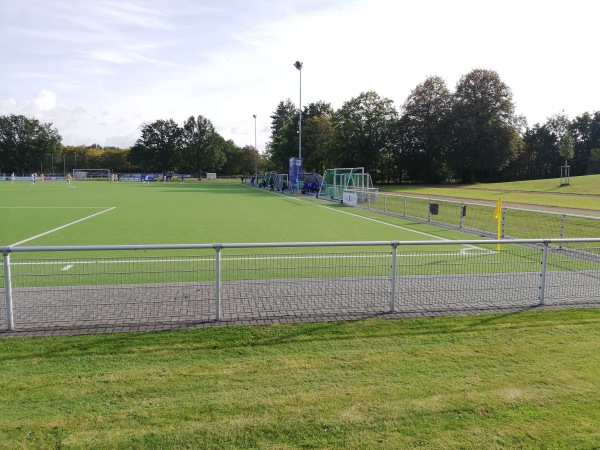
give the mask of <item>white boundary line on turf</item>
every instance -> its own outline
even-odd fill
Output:
[[[17,262],[12,261],[10,266],[32,266],[39,265],[44,266],[63,265],[62,271],[68,271],[76,265],[105,264],[143,264],[172,262],[173,263],[187,263],[194,257],[181,259],[177,258],[155,259],[129,259],[70,261]],[[240,256],[222,256],[222,260],[227,261],[255,261],[280,259],[287,260],[335,259],[363,259],[372,258],[372,255],[367,254],[359,255],[347,255],[339,254],[333,255],[325,253],[317,255],[292,255],[286,254],[278,255],[250,257]],[[411,257],[444,256],[458,255],[461,256],[478,256],[481,254],[490,254],[485,250],[481,253],[461,250],[457,252],[437,253],[398,253],[397,258]],[[215,257],[206,257],[206,261],[213,261]],[[380,252],[372,252],[376,254]],[[381,252],[386,254],[388,252]]]
[[[81,222],[110,211],[117,207],[111,207],[99,212],[83,218],[67,224],[61,226],[45,232],[29,238],[16,243],[11,244],[9,247],[17,246],[22,244],[52,233],[70,226]]]
[[[337,209],[332,208],[327,205],[319,205],[319,204],[291,196],[285,196],[284,194],[273,192],[282,197],[324,208],[328,209],[328,210],[350,215],[356,217],[371,221],[414,233],[440,240],[445,241],[451,242],[453,240],[444,238],[423,232],[414,230],[398,225],[388,223],[380,220],[367,217],[346,211],[342,211]],[[494,251],[483,249],[483,248],[468,244],[464,244],[465,247],[469,247],[469,249],[461,250],[461,254],[463,254],[470,249],[474,249],[479,250],[484,252],[495,253]]]

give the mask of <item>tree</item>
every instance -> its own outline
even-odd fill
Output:
[[[254,147],[248,145],[241,148],[236,145],[233,141],[229,140],[227,141],[223,141],[223,147],[226,158],[226,162],[222,169],[223,173],[231,175],[247,175],[254,174],[254,169],[256,163],[259,169],[262,167],[262,161]]]
[[[0,116],[0,167],[7,172],[29,173],[43,170],[44,166],[49,167],[53,158],[59,159],[61,147],[61,137],[57,130],[52,128],[52,124],[42,124],[36,119],[28,118],[22,115],[12,115],[6,116]]]
[[[129,157],[131,163],[138,166],[145,171],[152,171],[165,172],[177,170],[181,158],[182,142],[182,130],[172,119],[164,120],[161,119],[149,124],[143,124],[141,132],[141,136],[130,150]]]
[[[582,175],[589,173],[598,173],[596,166],[596,161],[592,156],[592,149],[596,149],[600,147],[600,110],[592,114],[586,112],[575,118],[572,122],[570,127],[571,133],[575,141],[574,148],[574,155],[571,164],[573,174]],[[594,168],[588,164],[594,163]]]
[[[319,101],[314,103],[311,103],[304,108],[302,116],[302,136],[303,146],[302,150],[303,162],[303,168],[306,173],[310,171],[321,173],[329,166],[329,156],[334,134],[334,125],[332,119],[334,111],[329,103]],[[294,128],[296,128],[298,119],[296,116]]]
[[[562,112],[548,118],[547,123],[547,127],[554,137],[556,141],[556,146],[559,154],[565,162],[565,167],[567,164],[569,159],[572,159],[574,155],[574,140],[570,131],[570,122],[567,115]]]
[[[384,169],[380,165],[383,155],[389,148],[389,144],[391,125],[397,118],[397,113],[391,100],[381,97],[372,90],[361,94],[347,102],[335,113],[334,119],[336,127],[336,134],[332,162],[339,167],[364,167],[366,172],[370,173],[375,180],[377,180],[377,171]]]
[[[526,130],[523,138],[524,142],[523,151],[519,156],[519,160],[523,167],[525,177],[529,179],[544,178],[556,176],[556,168],[561,162],[561,157],[557,150],[554,137],[546,125],[541,125],[537,124],[532,128]]]
[[[304,163],[303,165],[305,173],[311,171],[323,174],[327,168],[333,167],[330,161],[331,148],[334,140],[334,124],[330,116],[322,115],[316,115],[308,118],[303,126],[303,155]]]
[[[212,171],[220,170],[226,160],[222,147],[222,140],[209,119],[200,115],[196,118],[190,116],[184,123],[182,132],[183,140],[182,165],[182,170],[195,172],[200,177],[203,168]]]
[[[430,183],[438,183],[448,178],[448,171],[445,161],[449,142],[448,135],[449,118],[452,110],[452,96],[443,79],[437,76],[433,76],[428,78],[414,89],[404,103],[401,124],[400,142],[397,146],[396,159],[398,166],[406,170],[409,178],[414,181],[422,181]]]
[[[453,99],[450,161],[454,169],[465,182],[484,181],[493,181],[498,173],[517,157],[522,147],[520,132],[524,124],[524,118],[515,115],[515,107],[511,90],[493,70],[477,69],[460,78]]]
[[[267,153],[276,171],[287,171],[289,158],[297,154],[297,118],[298,114],[294,104],[289,98],[285,101],[281,101],[278,105],[274,113],[271,117],[271,139],[267,146]]]

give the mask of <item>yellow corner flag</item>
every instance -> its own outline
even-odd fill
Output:
[[[501,238],[502,226],[502,211],[501,213],[502,206],[502,200],[503,199],[499,198],[494,212],[494,217],[497,221],[497,232],[498,240],[502,239]],[[497,247],[498,253],[500,250],[500,244],[498,244]]]

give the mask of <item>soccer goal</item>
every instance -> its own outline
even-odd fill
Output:
[[[370,174],[364,172],[364,167],[359,167],[355,168],[342,168],[326,169],[320,187],[318,197],[338,201],[342,201],[344,193],[349,193],[356,194],[357,198],[357,202],[362,203],[362,202],[375,203],[378,201],[378,189],[373,186],[372,180]]]
[[[84,181],[86,180],[91,181],[112,181],[111,169],[73,169],[73,180]]]

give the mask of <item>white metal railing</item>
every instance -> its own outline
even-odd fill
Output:
[[[380,193],[377,199],[371,199],[364,207],[374,212],[445,226],[456,229],[461,229],[481,231],[496,236],[496,221],[491,220],[495,206],[481,203],[419,197],[404,196],[398,194]],[[563,239],[568,238],[592,238],[598,236],[600,228],[600,217],[564,213],[532,209],[502,206],[502,238],[508,237],[515,238],[534,238],[540,236]]]
[[[7,330],[14,331],[14,288],[12,268],[21,263],[11,259],[11,253],[91,252],[161,250],[213,250],[215,263],[206,262],[211,281],[202,284],[197,290],[213,293],[212,306],[206,306],[206,310],[212,310],[212,320],[221,321],[224,302],[250,303],[253,295],[270,302],[269,308],[287,308],[300,297],[311,304],[310,310],[319,309],[309,297],[319,293],[327,292],[338,299],[328,307],[328,312],[347,308],[348,304],[339,300],[345,295],[352,299],[352,307],[369,309],[361,303],[360,295],[374,298],[373,304],[383,305],[384,312],[395,312],[399,306],[407,304],[410,296],[419,297],[418,308],[431,303],[434,296],[423,292],[437,290],[437,297],[466,295],[470,283],[482,283],[481,294],[490,297],[501,295],[502,283],[499,288],[490,285],[490,280],[504,278],[511,281],[503,286],[516,290],[522,288],[517,277],[526,274],[531,291],[537,290],[537,305],[544,305],[547,297],[549,251],[566,244],[584,247],[579,251],[587,263],[580,268],[572,262],[578,259],[565,259],[555,266],[553,273],[586,274],[585,279],[576,282],[585,284],[585,297],[600,302],[600,238],[581,238],[577,239],[521,239],[499,240],[417,241],[305,242],[132,245],[45,246],[0,247],[3,257],[3,288],[5,295],[5,321]],[[223,257],[223,250],[260,250],[280,248],[297,249],[353,248],[351,247],[369,247],[373,249],[350,257],[343,254],[330,255],[321,253],[313,255],[300,254],[276,256],[259,253],[251,257]],[[537,246],[537,250],[523,259],[527,264],[495,259],[488,261],[486,268],[476,267],[486,255],[509,253],[508,246]],[[55,289],[50,281],[56,275],[44,273],[36,277],[44,280],[30,286],[22,282],[18,288],[32,298],[45,297],[39,294]],[[465,246],[448,263],[442,260],[442,252],[400,253],[399,249],[414,247],[425,247]],[[456,273],[451,266],[457,266],[456,258],[475,254],[480,256],[464,262]],[[228,279],[228,295],[224,300],[223,270],[237,273]],[[385,249],[385,259],[374,263],[374,248]],[[41,300],[35,300],[33,308],[42,311],[45,307]],[[562,296],[567,295],[570,280],[560,282],[566,291]],[[300,258],[304,261],[315,260],[318,264],[290,262]],[[92,289],[88,288],[76,294],[84,298]],[[280,298],[288,299],[285,307],[277,304]],[[101,290],[102,282],[87,283]],[[248,265],[238,269],[236,265],[241,260]],[[535,287],[530,274],[539,277]],[[293,287],[285,287],[283,279],[290,281]],[[326,296],[318,294],[319,300],[326,303]],[[535,255],[541,247],[541,257],[536,261]],[[266,286],[266,292],[260,291],[257,285]],[[504,249],[497,253],[496,248],[499,243]],[[409,257],[416,259],[409,264],[405,262]],[[31,268],[35,263],[30,261],[26,265]],[[128,285],[132,290],[141,285]],[[74,290],[78,282],[70,282]],[[331,258],[332,262],[324,263],[325,258]],[[233,283],[237,290],[231,293]],[[435,270],[428,269],[438,263]],[[33,276],[27,273],[16,276]],[[310,283],[311,289],[303,288]],[[94,308],[86,303],[85,308]],[[161,281],[157,285],[170,283]],[[83,298],[78,307],[85,303]],[[149,273],[146,278],[155,276]]]

